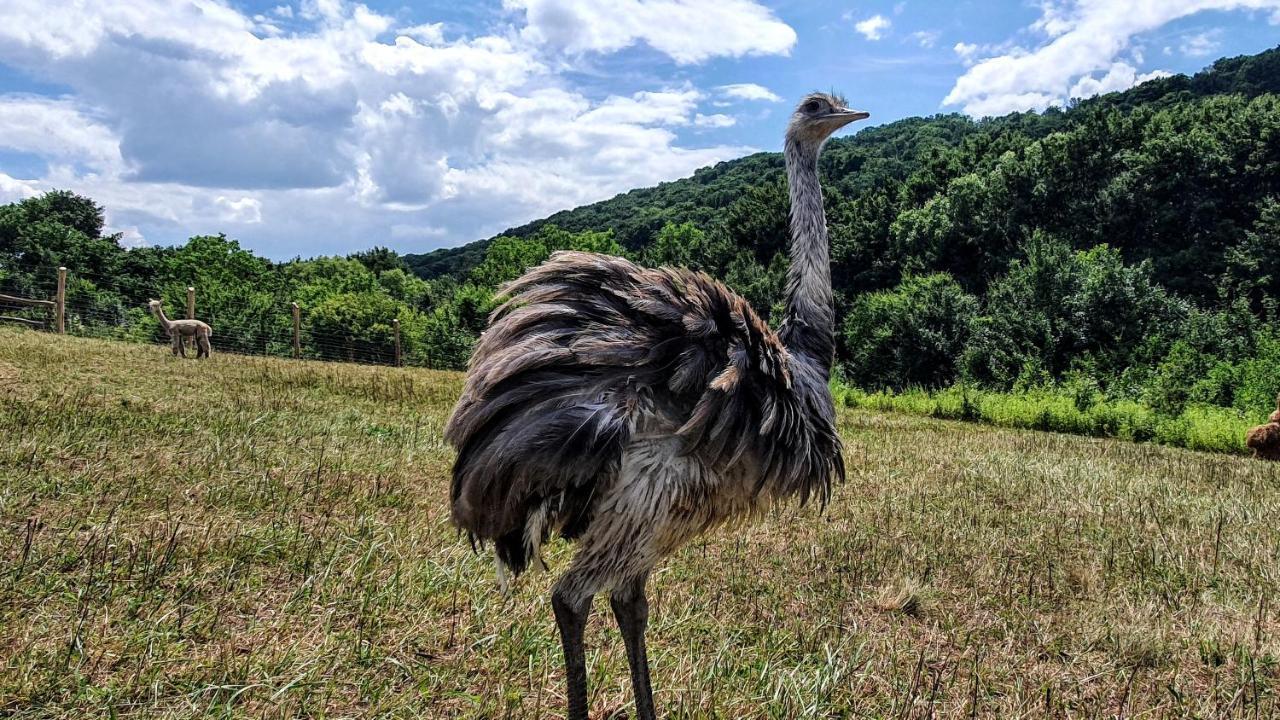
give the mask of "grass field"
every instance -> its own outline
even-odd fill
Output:
[[[509,601],[494,592],[490,558],[474,556],[447,522],[447,474],[452,454],[439,435],[461,380],[452,373],[219,356],[207,362],[174,360],[165,349],[0,329],[0,717],[556,717],[563,709],[561,660],[547,596],[553,574],[529,575]],[[1280,713],[1280,468],[1244,457],[844,409],[840,419],[851,474],[826,511],[786,509],[755,525],[720,532],[674,556],[651,582],[650,649],[658,704],[668,718],[999,717],[1277,717]],[[602,599],[587,631],[593,717],[628,717],[630,694],[623,647]],[[571,548],[555,542],[547,557],[554,570],[564,567]]]

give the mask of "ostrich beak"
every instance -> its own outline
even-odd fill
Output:
[[[825,132],[829,135],[834,133],[841,128],[855,121],[864,119],[870,116],[869,112],[845,109],[840,109],[832,111],[823,117],[819,121]]]
[[[837,118],[841,121],[841,125],[851,122],[866,119],[870,117],[870,113],[865,111],[845,109],[834,112],[832,118]]]

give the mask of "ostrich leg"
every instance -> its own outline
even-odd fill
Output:
[[[650,680],[645,637],[648,615],[648,606],[645,590],[646,576],[640,577],[616,589],[611,595],[611,605],[625,644],[631,675],[637,720],[656,720]]]
[[[591,608],[591,595],[576,603],[571,599],[572,595],[557,588],[552,595],[552,604],[562,642],[566,668],[568,711],[567,720],[588,720],[588,712],[584,639],[585,628]]]

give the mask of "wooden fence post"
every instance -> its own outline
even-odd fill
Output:
[[[67,268],[61,265],[58,269],[56,303],[55,307],[56,319],[56,331],[60,334],[65,334],[65,318],[66,284]]]
[[[188,286],[187,291],[187,319],[195,319],[195,288],[192,286]],[[194,350],[196,346],[196,340],[193,335],[191,338],[191,346]],[[186,341],[185,339],[178,340],[185,345]]]
[[[394,332],[395,350],[395,367],[401,367],[401,343],[400,322],[398,318],[392,320]]]
[[[291,304],[293,335],[292,334],[293,352],[294,359],[300,358],[300,307],[297,302],[292,302]]]

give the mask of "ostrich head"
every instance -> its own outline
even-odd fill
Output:
[[[844,97],[820,92],[810,94],[803,98],[796,108],[787,129],[787,137],[807,144],[820,145],[837,130],[851,122],[870,117],[868,112],[849,109]]]

